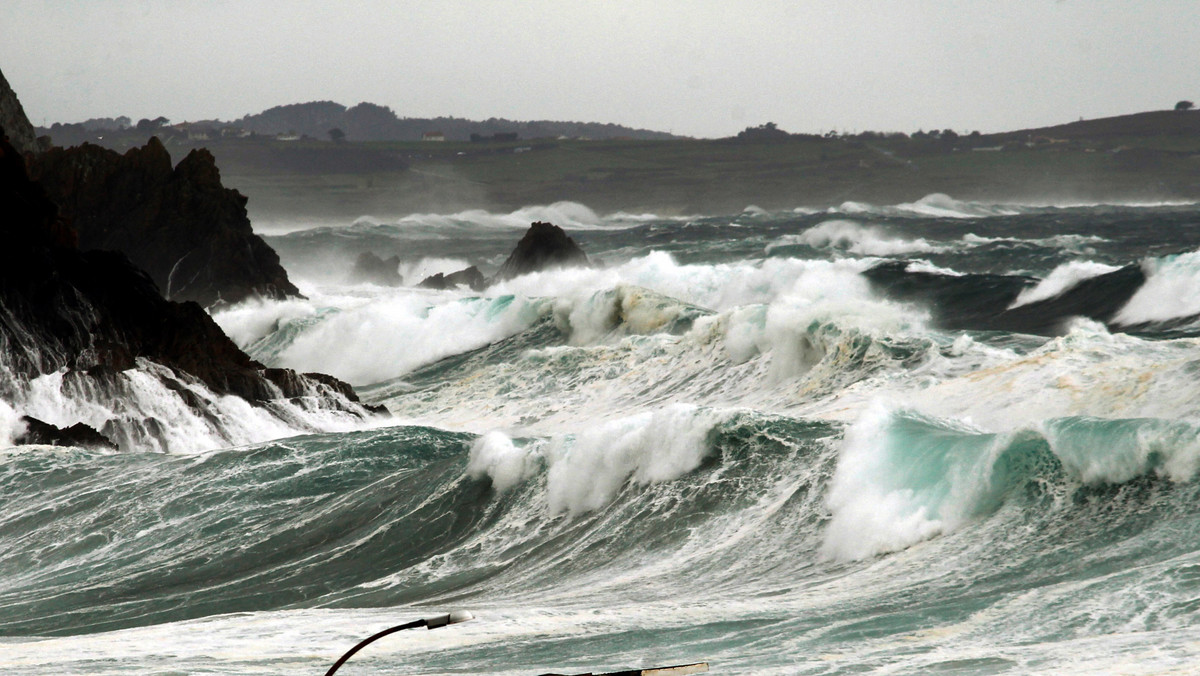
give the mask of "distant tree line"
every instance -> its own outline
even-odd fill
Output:
[[[853,133],[835,130],[831,130],[822,135],[795,133],[789,133],[781,129],[773,122],[768,122],[763,125],[748,127],[737,134],[734,138],[740,141],[778,141],[788,139],[811,139],[869,141],[891,141],[898,140],[935,141],[947,143],[954,143],[964,139],[973,142],[982,139],[982,134],[978,131],[974,131],[964,137],[952,129],[934,130],[927,131],[919,130],[910,135],[903,132],[894,132],[866,131]]]

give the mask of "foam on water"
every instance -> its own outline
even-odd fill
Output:
[[[20,420],[21,414],[16,411],[8,402],[0,399],[0,448],[6,448],[12,446],[13,440],[25,432],[26,425]]]
[[[321,407],[317,396],[335,396],[329,392],[304,400],[289,401],[281,396],[264,406],[254,406],[239,397],[218,395],[199,382],[180,380],[169,370],[145,360],[139,360],[138,367],[117,373],[105,383],[72,376],[61,371],[36,377],[20,390],[12,406],[33,417],[64,428],[80,422],[99,430],[125,451],[195,453],[228,446],[259,442],[318,431],[345,431],[365,425],[361,417]],[[5,414],[0,423],[0,435],[10,439],[21,431],[15,418]]]
[[[96,635],[1,639],[0,667],[31,674],[147,672],[294,673],[322,669],[362,636],[404,620],[465,606],[480,619],[453,629],[413,633],[355,658],[363,673],[583,673],[708,658],[721,674],[1106,672],[1192,669],[1200,620],[1195,601],[1200,463],[1200,339],[1111,333],[1097,321],[1077,320],[1059,337],[938,330],[917,307],[880,298],[861,274],[880,260],[757,259],[765,242],[836,231],[826,216],[796,212],[659,223],[623,234],[609,217],[587,228],[606,268],[554,270],[506,281],[482,294],[370,286],[304,289],[311,299],[247,304],[216,313],[220,324],[264,361],[278,364],[287,353],[310,368],[406,379],[363,389],[364,397],[428,425],[304,437],[186,458],[24,448],[4,455],[0,546],[6,589],[0,589],[0,623],[63,633],[112,621],[155,624]],[[929,198],[908,206],[864,207],[842,246],[927,244],[931,261],[908,261],[906,272],[1041,270],[1049,274],[1020,303],[1059,295],[1106,265],[1147,259],[1141,239],[1070,234],[1063,222],[1094,216],[1014,207],[1014,220],[983,205]],[[300,402],[247,412],[196,390],[220,421],[221,436],[176,412],[163,383],[128,374],[110,400],[74,394],[69,374],[37,381],[23,396],[49,414],[103,421],[120,404],[131,420],[162,418],[200,446],[324,425]],[[1150,280],[1124,310],[1132,317],[1187,317],[1193,265],[1191,254],[1148,262]],[[458,231],[509,227],[469,213],[455,223],[391,226],[397,237],[453,238]],[[448,246],[423,249],[408,265],[435,268],[465,254]],[[0,407],[0,443],[26,402]],[[734,219],[743,257],[726,248]],[[643,238],[677,252],[644,254]],[[122,602],[105,608],[110,589]]]
[[[959,526],[974,514],[974,485],[987,480],[990,443],[977,443],[970,428],[938,428],[934,423],[917,418],[898,417],[885,407],[874,406],[846,431],[836,473],[828,495],[828,504],[833,516],[827,528],[822,554],[835,559],[854,560],[901,549]]]
[[[845,202],[838,207],[829,209],[829,213],[839,213],[849,215],[876,215],[918,218],[943,218],[970,219],[983,217],[1019,215],[1026,210],[1016,205],[999,205],[961,201],[940,193],[934,193],[926,196],[912,203],[902,203],[892,206],[877,206],[866,203],[853,201]]]
[[[881,228],[849,220],[829,220],[821,223],[798,235],[786,235],[767,246],[768,254],[774,248],[781,246],[801,244],[820,249],[825,248],[842,249],[858,255],[886,257],[914,253],[929,253],[942,251],[946,248],[933,245],[923,238],[908,240],[888,236]]]
[[[251,355],[268,363],[304,372],[322,371],[356,384],[368,384],[395,378],[421,365],[474,349],[524,330],[551,309],[547,304],[524,296],[502,294],[479,297],[456,291],[437,292],[402,289],[378,289],[363,296],[331,295],[315,297],[312,301],[257,302],[217,313],[213,318]]]
[[[1117,323],[1126,325],[1191,318],[1200,315],[1200,252],[1193,252],[1175,256],[1146,260],[1142,266],[1148,278],[1145,283],[1119,312],[1114,319]]]
[[[480,209],[468,210],[452,214],[414,214],[402,217],[396,223],[401,226],[450,227],[460,228],[466,226],[499,229],[525,230],[531,222],[540,221],[550,222],[570,230],[578,230],[612,228],[622,228],[648,220],[658,219],[654,214],[631,215],[619,212],[603,218],[590,208],[580,203],[568,201],[559,201],[548,205],[528,205],[507,213],[495,213]]]
[[[877,403],[867,408],[846,432],[827,500],[832,516],[821,553],[837,560],[855,560],[904,549],[921,541],[956,530],[997,510],[1010,489],[1025,483],[1065,481],[1085,485],[1119,485],[1144,476],[1162,476],[1174,481],[1191,481],[1200,465],[1200,427],[1184,422],[1151,418],[1129,419],[1081,417],[1049,418],[1029,427],[1017,427],[991,433],[959,420],[929,418],[911,411],[890,409]]]
[[[1052,298],[1057,296],[1084,280],[1118,270],[1120,266],[1115,266],[1089,261],[1071,261],[1057,267],[1044,279],[1035,286],[1022,290],[1018,296],[1009,307],[1009,309]]]
[[[369,384],[399,377],[420,366],[493,343],[530,328],[538,320],[552,312],[571,344],[582,345],[602,340],[618,327],[623,335],[668,331],[708,310],[724,310],[788,297],[790,305],[835,302],[845,305],[874,298],[860,272],[872,263],[861,260],[819,261],[776,259],[736,264],[680,265],[668,253],[656,252],[609,269],[571,268],[534,273],[496,284],[480,297],[461,290],[437,291],[365,286],[336,293],[309,290],[310,300],[252,301],[216,312],[213,319],[244,349],[269,365],[305,371],[324,371],[355,384]],[[555,290],[553,299],[539,298],[548,288]]]
[[[547,466],[546,508],[551,516],[564,513],[575,515],[601,508],[610,503],[627,480],[643,485],[674,480],[696,469],[711,450],[708,438],[716,426],[729,415],[687,405],[677,404],[659,410],[610,421],[574,434],[554,436],[547,440],[528,444],[519,450],[505,434],[495,431],[486,434],[473,445],[467,471],[474,478],[489,477],[498,491],[505,491],[526,479],[540,466]]]

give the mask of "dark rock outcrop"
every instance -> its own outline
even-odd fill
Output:
[[[29,416],[22,416],[21,420],[26,426],[25,432],[13,440],[17,445],[37,444],[91,448],[118,449],[117,445],[98,431],[91,427],[82,423],[78,423],[62,428]]]
[[[534,222],[492,279],[492,283],[549,268],[590,265],[587,256],[574,240],[568,236],[562,228],[546,222]]]
[[[253,403],[265,403],[283,398],[316,397],[326,406],[363,414],[351,387],[328,376],[305,376],[286,369],[267,369],[236,347],[198,303],[164,300],[153,280],[121,253],[110,251],[80,251],[72,246],[70,231],[58,216],[56,206],[26,174],[24,163],[13,146],[0,140],[0,367],[0,371],[21,381],[64,368],[70,376],[101,380],[147,359],[172,371],[180,382],[202,382],[215,393],[235,395]],[[7,395],[18,383],[0,380],[0,395]],[[170,389],[183,390],[179,383],[164,382]]]
[[[399,256],[394,256],[388,259],[383,259],[373,252],[362,252],[356,260],[349,278],[351,282],[370,283],[387,286],[398,286],[402,284],[402,279],[398,270],[400,263]]]
[[[464,285],[476,291],[483,291],[487,286],[487,280],[479,269],[473,265],[465,269],[449,274],[437,273],[421,281],[417,286],[441,290],[449,289]]]
[[[61,216],[78,232],[80,250],[120,251],[147,273],[168,300],[195,301],[207,306],[219,301],[236,302],[250,296],[281,298],[299,295],[273,250],[252,230],[246,211],[247,197],[223,186],[213,156],[205,149],[194,149],[173,169],[169,153],[155,137],[144,146],[122,154],[90,144],[67,149],[54,148],[34,158],[29,172],[59,207]]]
[[[18,98],[0,71],[0,137],[7,136],[11,144],[21,153],[33,153],[39,150],[35,129],[28,119]]]

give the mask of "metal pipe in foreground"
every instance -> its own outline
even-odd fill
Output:
[[[386,629],[375,634],[358,643],[335,662],[327,672],[325,676],[333,676],[338,669],[355,654],[370,643],[393,633],[403,630],[417,628],[423,626],[430,630],[474,619],[473,614],[468,611],[455,611],[450,613],[425,619],[418,620]]]

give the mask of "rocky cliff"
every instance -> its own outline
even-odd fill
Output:
[[[74,246],[73,233],[41,186],[31,181],[16,147],[0,140],[0,306],[0,400],[19,401],[21,388],[42,374],[63,373],[63,387],[102,388],[111,384],[125,371],[135,369],[148,374],[202,415],[216,416],[188,385],[197,381],[217,395],[235,395],[255,404],[302,398],[356,415],[367,415],[349,386],[328,376],[298,374],[290,370],[265,368],[238,349],[197,302],[171,302],[161,297],[153,280],[117,251],[82,251]],[[86,170],[81,170],[76,188],[91,193]],[[136,190],[134,186],[109,183],[110,188]],[[183,175],[193,175],[197,167],[183,169]],[[157,175],[161,166],[147,169]]]
[[[18,99],[0,71],[0,131],[0,136],[7,135],[10,143],[21,153],[34,153],[38,148],[35,131]]]
[[[213,157],[206,149],[193,150],[174,168],[169,153],[155,137],[143,147],[132,149],[123,155],[94,145],[52,149],[31,160],[30,173],[59,207],[61,216],[78,232],[80,250],[122,251],[137,266],[147,272],[167,300],[194,301],[207,306],[219,301],[236,302],[251,296],[278,298],[299,295],[274,251],[253,232],[246,211],[247,197],[223,186]]]

